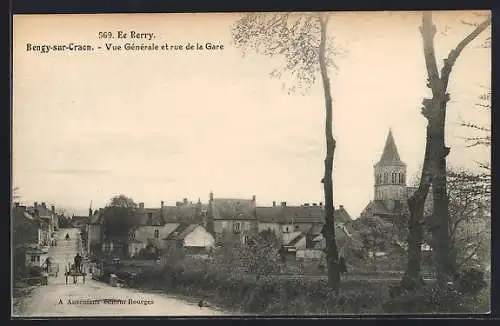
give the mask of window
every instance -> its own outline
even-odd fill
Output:
[[[33,255],[31,257],[31,262],[35,262],[36,261],[36,257],[37,256]]]
[[[299,229],[299,225],[295,225],[295,230],[298,230]]]
[[[243,238],[243,243],[246,244],[248,242],[249,238],[249,236],[245,235]]]
[[[383,182],[384,184],[388,183],[388,173],[386,173],[388,172],[384,173],[384,178]]]
[[[290,231],[288,226],[286,226],[284,232],[285,233],[289,233]]]
[[[156,240],[157,239],[159,238],[159,231],[157,228],[154,232],[154,236]]]
[[[233,227],[235,232],[239,232],[241,229],[241,227],[240,222],[236,222],[234,223],[234,227]]]

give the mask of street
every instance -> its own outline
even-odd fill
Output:
[[[50,276],[48,285],[35,288],[30,297],[23,300],[21,304],[22,317],[96,316],[189,316],[222,315],[223,312],[210,308],[201,308],[195,304],[161,294],[146,294],[134,289],[113,287],[107,284],[90,279],[90,276],[86,278],[86,283],[82,285],[82,278],[78,277],[78,282],[74,285],[71,278],[66,285],[63,267],[73,260],[78,248],[79,229],[64,229],[57,234],[57,247],[51,247],[49,252],[53,263],[59,264],[59,273],[57,278]],[[70,236],[70,240],[65,240],[66,231]]]

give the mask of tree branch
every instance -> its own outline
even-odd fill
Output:
[[[452,69],[457,59],[465,47],[470,43],[491,24],[491,17],[489,14],[488,17],[485,21],[480,24],[468,35],[449,53],[448,57],[444,60],[444,64],[441,70],[441,80],[443,84],[443,90],[446,90],[449,81],[449,77]]]
[[[435,52],[434,47],[434,37],[436,33],[436,27],[433,23],[432,18],[432,12],[427,11],[423,13],[422,20],[422,25],[420,28],[423,38],[423,42],[424,54],[428,76],[428,82],[427,86],[432,89],[433,95],[438,95],[440,88],[440,79],[438,70],[437,65]]]

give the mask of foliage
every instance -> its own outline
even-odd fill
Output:
[[[130,229],[138,225],[139,221],[136,216],[137,204],[130,198],[123,195],[119,195],[112,198],[109,204],[102,211],[104,223],[104,231],[107,236],[127,236]]]
[[[394,226],[386,220],[378,216],[365,216],[365,217],[358,219],[356,225],[362,244],[365,250],[374,253],[378,251],[385,251],[391,248],[395,244],[396,236]]]
[[[68,217],[63,215],[59,215],[58,224],[60,229],[64,228],[68,228],[72,227],[71,220],[72,219]]]
[[[457,268],[471,264],[476,256],[481,256],[483,265],[489,265],[490,239],[490,202],[491,184],[489,179],[481,174],[477,174],[466,170],[452,169],[448,171],[448,189],[450,218],[449,229],[451,250],[457,259]]]
[[[290,93],[307,91],[316,81],[319,70],[319,57],[321,28],[318,14],[294,13],[259,14],[251,13],[243,15],[234,26],[233,31],[234,44],[242,50],[244,54],[252,51],[265,56],[282,59],[281,65],[269,73],[271,77],[289,81],[288,85],[284,85]],[[333,57],[343,54],[341,50],[334,45],[334,38],[328,38],[326,49],[326,66],[335,66]]]
[[[305,314],[368,313],[381,312],[380,303],[387,300],[387,289],[385,284],[374,284],[366,282],[353,281],[342,284],[342,294],[338,295],[330,291],[326,280],[304,279],[300,278],[290,279],[285,279],[263,276],[258,279],[237,273],[226,273],[221,271],[218,265],[187,260],[179,261],[175,264],[167,264],[162,271],[156,270],[146,270],[137,276],[137,286],[144,288],[162,288],[169,293],[175,292],[197,296],[205,300],[225,306],[229,310],[246,313],[265,314]]]
[[[253,237],[249,238],[247,245],[244,250],[246,260],[247,270],[258,275],[265,275],[276,271],[279,256],[278,249],[279,242],[274,232],[266,230]]]
[[[232,242],[228,241],[216,251],[215,258],[217,265],[229,272],[233,270],[238,270],[242,272],[260,275],[264,275],[269,273],[278,271],[279,267],[279,251],[278,249],[279,243],[277,238],[273,231],[265,230],[258,234],[249,238],[246,244],[242,244],[236,241]]]
[[[460,276],[456,283],[457,283],[457,289],[460,293],[468,295],[475,295],[479,294],[479,292],[485,288],[487,284],[485,280],[484,271],[472,268],[470,268],[463,271]]]

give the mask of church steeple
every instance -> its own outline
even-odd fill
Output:
[[[382,155],[377,165],[405,165],[401,160],[394,139],[393,134],[391,129],[389,129],[384,148]]]
[[[397,149],[393,134],[391,129],[389,129],[383,152],[379,161],[375,164],[374,169],[375,184],[374,187],[374,200],[383,201],[388,209],[392,210],[396,201],[403,201],[406,197],[406,164],[402,162]]]

